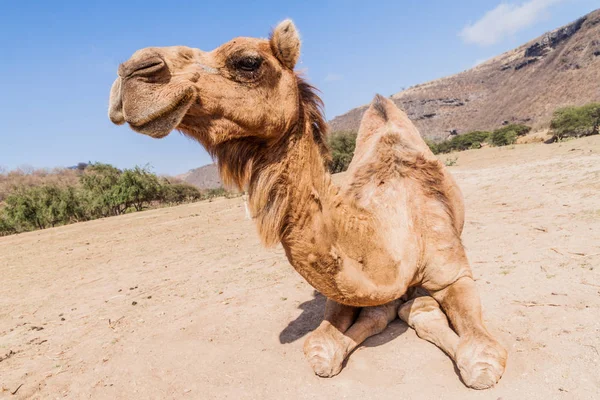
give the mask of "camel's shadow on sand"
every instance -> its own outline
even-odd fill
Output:
[[[295,320],[290,322],[281,332],[279,336],[279,340],[281,344],[286,344],[291,343],[305,336],[316,329],[323,319],[326,301],[326,297],[314,290],[312,299],[303,303],[297,307],[303,311]],[[388,327],[381,333],[366,340],[362,345],[366,347],[374,347],[385,344],[406,332],[409,326],[397,318],[387,326]]]
[[[305,336],[316,329],[323,319],[326,301],[326,297],[315,290],[312,299],[301,304],[297,307],[303,311],[296,319],[290,322],[280,333],[279,338],[281,344],[287,344],[292,343]],[[408,324],[397,318],[389,324],[384,331],[367,339],[358,347],[376,347],[387,343],[404,334],[408,329]],[[454,372],[462,382],[462,378],[458,369],[454,363]],[[344,368],[348,360],[348,358],[344,362]]]

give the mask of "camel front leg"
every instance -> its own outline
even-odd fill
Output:
[[[504,372],[507,358],[507,352],[490,334],[485,327],[482,320],[480,299],[475,286],[474,280],[467,276],[459,279],[440,290],[430,291],[432,296],[442,307],[459,337],[456,347],[454,359],[464,382],[468,386],[475,389],[486,389],[496,384]]]
[[[397,315],[413,329],[419,337],[432,343],[442,350],[455,362],[456,357],[456,351],[459,341],[459,337],[450,327],[446,316],[441,309],[437,301],[430,296],[419,296],[408,301],[400,306]]]
[[[345,358],[367,338],[383,331],[391,321],[395,319],[400,300],[395,301],[381,306],[358,308],[344,306],[329,300],[326,307],[326,319],[307,339],[304,346],[305,354],[317,375],[324,377],[331,377],[337,375],[341,370]],[[327,307],[331,305],[330,309],[335,313],[327,312]],[[354,319],[358,312],[358,318]]]
[[[338,374],[340,370],[345,357],[343,349],[344,334],[355,320],[360,308],[343,305],[327,298],[324,319],[317,329],[310,334],[305,341],[304,346],[304,352],[315,374],[324,377],[329,377]]]

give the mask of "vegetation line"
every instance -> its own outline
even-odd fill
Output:
[[[131,169],[120,170],[108,164],[96,163],[90,165],[81,163],[76,170],[60,170],[50,173],[43,171],[13,171],[0,175],[0,236],[123,214],[153,208],[175,205],[230,195],[222,188],[202,191],[191,185],[173,178],[159,177],[150,171],[148,167],[135,167]]]

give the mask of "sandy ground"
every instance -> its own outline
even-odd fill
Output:
[[[452,170],[465,194],[467,206],[465,241],[483,301],[486,323],[509,350],[508,369],[497,387],[480,393],[462,385],[448,357],[396,319],[382,334],[370,339],[352,355],[341,375],[330,379],[317,378],[302,356],[303,338],[320,323],[324,301],[288,264],[280,248],[262,249],[251,221],[245,220],[242,198],[201,203],[122,216],[9,237],[0,238],[0,398],[143,399],[333,399],[600,399],[600,136],[551,145],[536,144],[462,152]]]

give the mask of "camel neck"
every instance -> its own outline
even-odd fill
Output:
[[[273,245],[279,242],[284,242],[289,235],[299,227],[304,227],[314,212],[322,213],[324,204],[329,202],[338,190],[331,182],[331,177],[326,169],[321,149],[310,131],[312,124],[307,122],[304,127],[299,127],[292,133],[275,143],[269,144],[265,154],[269,155],[252,165],[248,188],[250,206],[257,224],[260,235],[266,245]]]
[[[249,184],[249,201],[261,238],[266,245],[273,245],[280,241],[293,268],[314,287],[327,297],[348,305],[374,305],[381,304],[399,297],[405,288],[398,284],[400,277],[389,268],[396,264],[389,252],[385,249],[375,228],[372,214],[355,206],[350,202],[343,200],[325,167],[323,157],[318,143],[307,128],[287,137],[286,141],[278,144],[262,153],[275,155],[265,164],[253,163]]]
[[[338,189],[331,181],[331,177],[326,168],[318,145],[309,132],[304,131],[291,136],[288,142],[283,144],[285,150],[280,150],[281,157],[271,164],[260,167],[260,176],[251,176],[249,188],[249,203],[256,221],[259,233],[264,243],[270,246],[280,241],[290,263],[304,278],[322,293],[335,298],[338,292],[331,271],[339,269],[340,257],[333,254],[332,249],[336,247],[337,236],[336,225],[338,210],[334,205]]]

